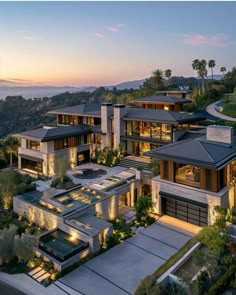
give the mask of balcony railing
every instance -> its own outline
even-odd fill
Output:
[[[126,131],[126,137],[130,137],[137,138],[142,137],[140,138],[150,139],[152,141],[156,141],[154,140],[161,141],[170,141],[171,139],[171,133],[169,132],[151,133],[153,134],[151,134],[147,132],[133,131],[128,130],[130,131]]]

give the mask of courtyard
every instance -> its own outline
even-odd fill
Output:
[[[146,228],[139,231],[135,236],[128,239],[104,253],[96,257],[65,276],[54,284],[60,284],[60,288],[70,288],[84,295],[108,295],[112,294],[117,295],[133,294],[136,286],[142,278],[152,273],[189,240],[194,235],[189,232],[182,230],[173,226],[168,225],[160,218],[157,222]]]

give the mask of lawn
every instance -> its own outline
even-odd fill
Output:
[[[230,116],[236,118],[236,103],[225,103],[223,109],[222,114]]]

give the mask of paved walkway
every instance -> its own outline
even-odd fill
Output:
[[[28,295],[65,295],[72,294],[72,293],[65,292],[65,290],[53,284],[46,288],[25,274],[19,274],[11,275],[1,272],[0,273],[0,281],[1,281],[24,293]],[[77,292],[77,294],[73,294],[73,295],[82,295]],[[0,294],[5,294],[0,292]]]
[[[235,118],[222,114],[221,113],[216,111],[215,106],[216,108],[217,103],[218,103],[222,100],[219,100],[207,106],[206,111],[210,114],[221,119],[229,121],[236,121],[236,118]]]
[[[190,239],[193,235],[189,232],[179,229],[169,224],[167,225],[160,220],[145,229],[140,230],[136,235],[126,240],[122,243],[112,248],[106,252],[96,257],[60,279],[61,286],[66,286],[84,295],[122,295],[133,294],[136,286],[144,277],[152,273]]]

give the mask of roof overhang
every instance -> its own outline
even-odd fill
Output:
[[[101,118],[101,114],[87,113],[72,112],[60,111],[50,111],[46,113],[48,114],[63,115],[72,115],[76,116],[89,117]]]
[[[23,154],[19,154],[20,157],[24,159],[30,160],[35,162],[42,163],[43,161],[43,159],[35,157],[28,155]]]
[[[168,160],[170,160],[174,162],[189,165],[191,165],[204,168],[216,170],[220,170],[230,163],[234,160],[236,159],[236,155],[234,154],[225,158],[224,160],[216,163],[212,163],[193,159],[187,159],[183,157],[173,157],[170,155],[164,155],[153,153],[151,149],[150,151],[144,152],[144,155],[152,158],[156,158],[160,160],[170,161]]]

